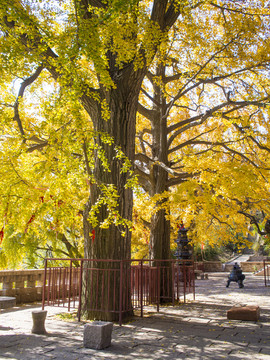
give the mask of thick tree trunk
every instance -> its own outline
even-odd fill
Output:
[[[130,260],[131,254],[131,233],[127,226],[111,224],[108,229],[103,229],[98,226],[93,228],[88,220],[89,213],[102,195],[102,185],[112,185],[117,192],[118,198],[118,205],[117,212],[123,219],[132,220],[132,209],[133,205],[132,190],[126,186],[130,171],[123,171],[123,160],[116,157],[116,147],[119,147],[133,165],[135,150],[135,137],[136,115],[139,91],[143,77],[143,72],[137,73],[132,70],[126,70],[116,84],[116,89],[107,90],[103,89],[99,91],[100,101],[93,104],[92,99],[85,98],[86,107],[93,121],[96,134],[95,142],[97,150],[95,157],[95,166],[93,172],[95,183],[91,185],[89,200],[85,207],[84,214],[84,240],[85,258],[90,259]],[[103,288],[107,289],[102,298],[101,293],[95,294],[95,304],[89,305],[91,288],[95,291],[101,292],[101,289],[97,290],[99,279],[95,276],[91,278],[88,276],[87,284],[84,288],[84,302],[83,307],[85,315],[89,318],[98,318],[102,320],[118,320],[118,307],[120,303],[120,262],[111,263],[96,262],[91,264],[97,268],[115,268],[115,276],[113,282],[110,275],[104,275]],[[123,267],[125,281],[121,285],[125,294],[125,307],[130,308],[131,301],[128,278],[130,263],[124,262]],[[97,215],[99,224],[108,217],[108,206],[104,204],[99,207]],[[102,115],[101,103],[107,106],[111,116],[106,120]],[[110,168],[105,170],[99,155],[103,150]],[[113,138],[113,144],[103,143],[102,134],[107,134]],[[105,311],[97,312],[89,309],[97,309],[104,306],[105,301],[107,309],[115,308],[114,312]],[[130,315],[130,311],[123,315]],[[87,272],[85,269],[85,277]]]
[[[168,167],[168,154],[167,131],[166,101],[160,86],[154,84],[154,96],[155,102],[154,111],[154,115],[151,122],[152,130],[152,158]],[[157,201],[156,206],[158,208],[151,218],[150,247],[150,259],[157,260],[166,260],[170,259],[170,222],[166,218],[166,209],[161,207],[168,199],[163,198]],[[168,291],[167,283],[171,284],[171,265],[165,261],[161,262],[153,261],[151,265],[158,266],[160,273],[160,302],[168,302],[172,301],[172,295],[171,286]],[[168,174],[166,170],[159,165],[154,165],[152,171],[152,191],[151,196],[162,195],[168,191]],[[164,65],[159,65],[156,75],[164,79],[165,78]]]
[[[168,155],[167,132],[166,102],[161,89],[159,85],[154,85],[154,96],[155,102],[154,111],[154,115],[151,122],[152,130],[152,158],[165,165],[168,166]],[[150,247],[150,259],[170,259],[170,224],[166,217],[166,213],[165,209],[161,209],[152,215],[151,222]],[[159,165],[154,165],[152,171],[152,183],[153,183],[151,196],[161,195],[168,190],[167,184],[168,178],[168,174],[166,170]],[[165,78],[164,65],[159,65],[156,75],[162,78]],[[156,207],[162,206],[162,203],[166,202],[166,199],[162,199],[161,201],[157,201]]]
[[[170,259],[170,221],[166,219],[166,214],[165,210],[160,210],[152,216],[151,221],[150,244],[150,259]]]
[[[151,218],[150,246],[150,259],[153,259],[152,266],[157,267],[160,273],[159,275],[160,279],[160,290],[159,297],[161,303],[165,303],[172,302],[172,297],[173,295],[171,286],[168,287],[167,284],[171,284],[172,276],[171,268],[171,264],[167,261],[156,261],[159,260],[167,260],[171,258],[170,253],[170,221],[166,219],[166,209],[159,209]],[[156,204],[158,206],[162,205],[162,201]],[[157,193],[162,194],[163,190]],[[166,202],[166,199],[162,200]],[[162,184],[166,184],[165,182]]]

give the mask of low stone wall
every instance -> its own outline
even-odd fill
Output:
[[[263,269],[264,265],[263,262],[259,261],[252,262],[246,261],[248,262],[241,262],[240,265],[243,272],[255,272],[260,270]]]
[[[39,269],[37,270],[6,270],[0,271],[0,296],[7,296],[16,297],[16,304],[24,303],[33,302],[42,300],[42,290],[44,275],[44,269]]]
[[[203,261],[199,262],[195,262],[195,269],[197,268],[205,272],[221,272],[223,271],[223,267],[222,262],[218,261]]]
[[[264,263],[260,261],[254,262],[246,261],[248,262],[240,262],[240,266],[243,272],[249,272],[253,273],[262,269],[263,269]],[[233,268],[234,265],[233,264],[231,265],[226,265],[224,271],[226,272],[230,272]]]
[[[233,264],[231,265],[226,265],[221,263],[223,262],[215,261],[205,261],[201,262],[195,262],[195,269],[199,269],[205,272],[222,272],[222,271],[226,272],[230,272],[233,268]],[[262,269],[264,265],[262,261],[254,261],[252,262],[249,261],[245,262],[241,262],[240,265],[243,272],[253,272],[251,273],[258,271]]]

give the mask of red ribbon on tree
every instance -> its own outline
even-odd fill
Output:
[[[94,243],[95,237],[95,231],[93,228],[92,233],[92,243]]]
[[[0,232],[0,245],[2,243],[4,235],[4,228],[3,226]]]
[[[31,223],[33,222],[35,218],[35,214],[32,214],[32,215],[29,221],[28,221],[25,229],[24,232],[27,233],[28,228]]]

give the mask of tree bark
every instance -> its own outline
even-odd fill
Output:
[[[93,172],[95,183],[90,185],[90,195],[83,214],[84,230],[84,255],[86,259],[97,259],[128,260],[131,256],[131,233],[128,226],[111,224],[108,229],[103,229],[96,225],[94,229],[88,220],[90,210],[102,194],[101,184],[112,184],[117,191],[118,199],[118,205],[117,212],[122,218],[132,221],[133,200],[132,189],[126,186],[130,174],[122,169],[122,160],[116,157],[115,147],[119,147],[133,165],[135,150],[135,131],[137,106],[139,93],[145,70],[135,72],[131,66],[122,73],[116,84],[116,89],[105,90],[101,88],[99,92],[100,101],[93,103],[92,99],[84,98],[84,105],[90,115],[94,125],[94,129],[97,135],[94,140],[97,148],[104,150],[109,166],[109,170],[104,169],[101,158],[96,153],[95,158],[95,164]],[[92,265],[98,268],[108,269],[112,266],[117,269],[116,283],[110,284],[110,276],[105,276],[104,288],[109,287],[108,293],[113,293],[112,285],[116,290],[115,296],[107,296],[104,302],[109,302],[107,306],[112,308],[112,301],[119,305],[120,299],[119,291],[120,283],[120,262],[93,262]],[[117,309],[115,313],[88,311],[89,298],[84,296],[85,300],[83,305],[84,313],[88,318],[97,318],[108,321],[118,320]],[[99,209],[97,216],[99,224],[108,217],[108,207],[104,203]],[[105,101],[111,116],[107,119],[103,118],[101,105]],[[97,288],[98,280],[96,276],[90,281],[88,276],[87,288]],[[107,134],[114,139],[113,144],[103,143],[102,134]],[[130,262],[124,262],[123,269],[125,278],[129,275]],[[127,296],[127,308],[130,308],[130,296]],[[97,302],[93,307],[98,308],[99,296],[96,296]],[[121,286],[129,286],[126,280]],[[130,316],[130,311],[123,315]],[[126,289],[126,293],[130,293],[130,289]]]
[[[153,115],[151,120],[152,136],[152,158],[159,163],[160,162],[168,166],[168,154],[167,131],[166,101],[159,85],[153,84],[154,90],[154,102]],[[166,209],[159,209],[153,215],[151,219],[150,248],[150,259],[170,259],[170,223],[166,218]],[[168,174],[165,169],[158,165],[153,165],[152,174],[152,187],[150,196],[161,195],[168,190],[167,181],[168,183]],[[156,74],[157,77],[165,78],[165,69],[163,65],[159,65]],[[166,198],[156,202],[156,206],[159,207],[166,202]]]
[[[154,92],[154,103],[153,114],[151,122],[152,132],[152,157],[157,163],[161,163],[168,166],[168,155],[167,132],[166,99],[165,100],[161,87],[153,82]],[[158,208],[151,218],[150,237],[150,259],[157,260],[166,260],[170,259],[170,221],[166,219],[166,209],[161,207],[167,202],[167,198],[162,197],[162,199],[157,201],[156,206]],[[153,261],[152,266],[158,266],[160,273],[160,301],[165,303],[172,301],[172,296],[173,296],[171,287],[169,287],[169,293],[167,284],[171,284],[171,265],[165,261]],[[168,172],[158,164],[153,166],[152,173],[152,189],[151,196],[162,195],[168,191]],[[164,82],[165,74],[165,69],[163,65],[159,65],[157,69],[156,76],[161,77]]]

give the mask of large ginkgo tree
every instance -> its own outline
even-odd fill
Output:
[[[12,203],[16,197],[16,183],[30,195],[37,186],[20,175],[23,158],[26,162],[31,153],[41,159],[34,159],[34,171],[49,171],[50,182],[46,183],[45,175],[43,188],[50,188],[51,183],[58,185],[58,193],[70,190],[58,174],[66,172],[65,164],[82,156],[84,160],[78,167],[78,180],[75,176],[77,169],[72,167],[64,175],[72,182],[71,187],[80,185],[80,174],[85,170],[87,174],[88,192],[82,208],[84,241],[84,254],[85,258],[130,259],[130,224],[132,217],[132,168],[135,152],[135,129],[138,98],[142,82],[149,66],[159,47],[167,44],[167,34],[180,14],[198,5],[187,2],[162,0],[146,1],[93,0],[55,1],[3,1],[0,6],[1,40],[1,105],[3,114],[1,120],[4,130],[2,138],[5,143],[13,143],[13,153],[18,152],[11,164],[4,151],[7,166],[14,168],[5,197],[7,211],[2,211],[7,223]],[[77,104],[92,124],[92,136],[89,136],[89,127],[79,113],[69,116],[62,111],[53,115],[49,110],[55,100],[58,104],[60,99],[72,102],[74,112]],[[64,209],[68,201],[52,194],[50,202],[57,209]],[[28,216],[27,227],[34,222],[38,211],[33,209],[35,214]],[[41,96],[47,92],[53,93],[46,100]],[[61,218],[60,213],[54,220],[59,225]],[[40,200],[44,207],[49,205],[49,200],[44,203]],[[21,207],[22,217],[27,215]],[[47,200],[46,194],[38,196]],[[73,201],[76,208],[79,199]],[[47,156],[49,161],[44,161],[43,156]]]
[[[36,246],[40,246],[40,233],[45,238],[44,228],[53,237],[52,242],[59,244],[58,251],[76,257],[84,252],[84,257],[94,259],[130,259],[133,197],[132,188],[136,182],[134,175],[136,121],[139,95],[146,75],[156,88],[150,96],[154,101],[154,107],[147,101],[143,105],[156,119],[151,118],[154,141],[151,155],[154,161],[152,183],[169,173],[179,176],[177,164],[183,155],[188,166],[194,166],[196,153],[191,153],[193,161],[189,163],[191,152],[181,153],[181,140],[178,136],[186,126],[218,116],[230,124],[231,109],[241,108],[243,99],[234,97],[240,88],[229,89],[224,80],[246,81],[248,75],[256,77],[258,88],[246,84],[245,103],[267,105],[268,91],[267,79],[269,46],[268,33],[268,14],[263,2],[152,0],[76,0],[64,1],[2,0],[0,4],[0,25],[1,119],[0,155],[1,159],[1,214],[0,237],[10,254],[14,248],[19,254],[22,241],[33,247],[32,239],[36,239]],[[163,84],[162,73],[155,73],[156,81],[151,74],[156,63],[167,63],[166,53],[170,59],[170,84],[169,94]],[[189,139],[198,151],[203,151],[214,140],[194,135]],[[177,115],[171,117],[166,131],[167,116],[173,107],[182,107],[183,120]],[[159,158],[158,147],[168,135],[167,152]],[[168,178],[169,183],[156,188],[151,194],[159,194],[170,185],[178,183]],[[160,99],[167,96],[166,108],[159,106],[161,100],[157,101],[156,89]],[[175,169],[165,156],[174,152]],[[103,314],[103,319],[113,319],[112,313]],[[239,133],[247,130],[237,122]],[[210,104],[216,93],[219,89],[213,108]],[[199,100],[207,101],[207,109]],[[258,140],[250,132],[249,139]],[[247,74],[242,80],[237,74]],[[206,91],[208,84],[212,85],[211,91]],[[253,119],[250,112],[246,119]],[[148,84],[144,82],[144,94]],[[226,101],[224,107],[217,104]],[[259,85],[258,75],[263,80]],[[140,112],[146,112],[140,105]]]

